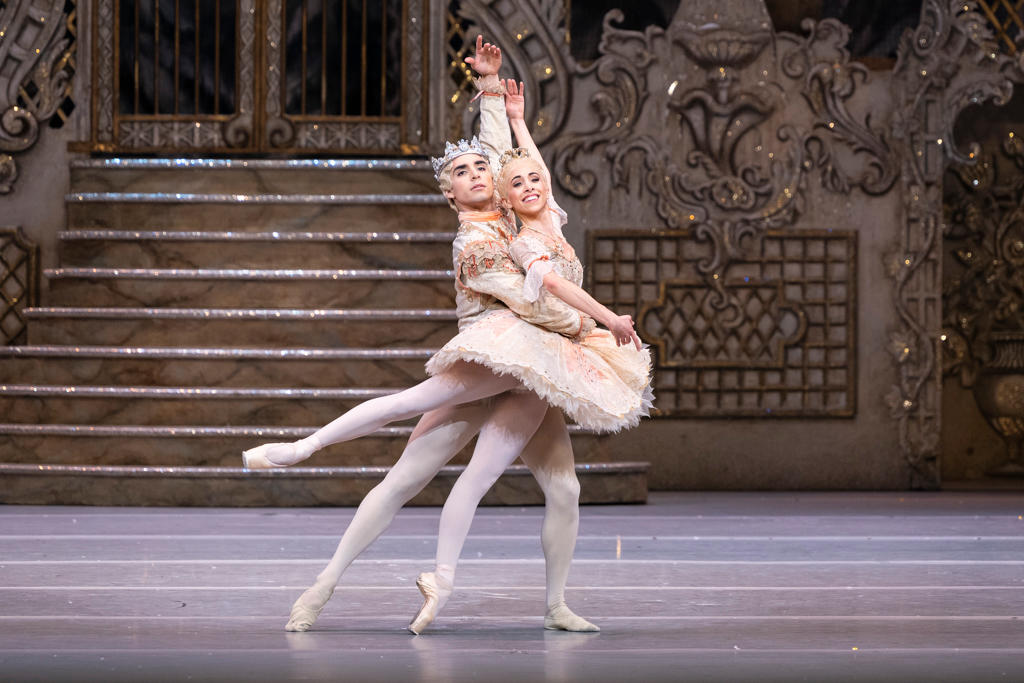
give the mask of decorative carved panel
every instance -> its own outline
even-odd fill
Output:
[[[36,244],[27,239],[20,229],[10,228],[1,228],[0,233],[0,332],[6,345],[26,343],[27,339],[27,322],[22,312],[25,307],[38,305],[39,288],[39,250]]]
[[[9,194],[18,175],[18,169],[13,155],[27,150],[37,143],[42,125],[52,121],[57,128],[74,105],[70,99],[72,78],[75,70],[75,50],[77,26],[76,3],[63,0],[50,0],[46,2],[8,2],[0,5],[0,194]]]
[[[970,103],[1005,103],[1015,83],[1024,82],[1018,30],[1021,1],[923,0],[919,25],[902,36],[894,70],[871,70],[849,58],[849,28],[835,20],[804,21],[801,35],[774,31],[763,0],[687,0],[667,26],[625,31],[621,11],[606,14],[598,59],[588,66],[574,63],[564,44],[564,16],[545,12],[553,3],[528,0],[463,0],[459,14],[499,42],[514,75],[534,85],[532,121],[567,209],[593,242],[593,281],[604,301],[630,306],[658,347],[657,386],[666,396],[658,406],[664,414],[765,415],[787,404],[776,396],[721,400],[720,386],[699,363],[715,363],[715,373],[786,356],[795,340],[781,321],[806,303],[785,291],[737,283],[735,267],[759,263],[774,234],[799,238],[822,214],[871,216],[883,222],[862,249],[885,253],[889,307],[881,313],[893,360],[889,384],[872,377],[866,401],[889,404],[895,437],[913,487],[936,487],[941,391],[938,345],[942,331],[941,279],[942,173],[949,162],[972,162],[971,149],[960,150],[952,132],[958,113]],[[602,273],[604,250],[617,239],[622,253],[642,243],[634,234],[632,247],[604,230],[627,221],[655,226],[649,234],[663,249],[664,230],[673,230],[696,260],[664,258],[645,264],[643,296],[636,293],[636,265],[621,262],[619,274]],[[853,385],[826,380],[812,400],[801,399],[798,414],[853,414]],[[752,333],[758,313],[766,323],[759,336]],[[775,376],[750,379],[778,388]],[[816,328],[806,308],[807,336]],[[704,325],[688,339],[683,329]],[[827,362],[808,370],[833,371]],[[783,267],[803,268],[801,257]]]
[[[447,133],[449,138],[465,137],[473,130],[477,111],[470,103],[473,92],[471,73],[462,61],[472,48],[478,33],[501,46],[508,74],[529,83],[531,95],[526,102],[526,118],[531,124],[533,137],[542,146],[556,135],[566,123],[573,100],[573,78],[577,73],[575,64],[568,53],[566,22],[568,0],[459,0],[448,4],[445,40],[448,74],[448,120]]]
[[[856,395],[856,233],[849,231],[768,231],[742,256],[737,258],[717,277],[722,289],[707,286],[699,264],[710,256],[712,248],[693,231],[598,230],[588,233],[589,284],[596,298],[616,311],[633,313],[642,337],[653,345],[656,355],[655,396],[659,416],[750,417],[848,417],[854,414]]]

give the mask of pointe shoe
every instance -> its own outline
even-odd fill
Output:
[[[296,632],[304,632],[309,630],[316,621],[326,603],[333,595],[334,587],[326,588],[314,584],[301,595],[291,607],[290,618],[285,627],[285,631]]]
[[[290,456],[294,450],[294,445],[291,443],[268,443],[256,447],[243,452],[243,466],[247,469],[266,469],[287,467],[290,464],[282,463],[271,460],[268,454],[274,451],[278,451],[281,455]]]
[[[454,587],[444,579],[433,572],[420,574],[416,582],[418,588],[425,599],[423,605],[407,628],[412,633],[418,635],[433,622],[437,614],[447,601]]]
[[[549,608],[544,620],[544,628],[548,630],[561,630],[573,632],[599,632],[600,628],[594,624],[579,616],[572,612],[563,601]]]

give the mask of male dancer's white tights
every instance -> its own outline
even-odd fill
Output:
[[[330,561],[312,586],[296,602],[287,629],[303,631],[309,629],[346,569],[390,524],[398,510],[421,490],[452,457],[467,444],[492,412],[491,405],[478,404],[453,406],[431,411],[420,420],[403,454],[384,479],[362,501]],[[564,592],[577,536],[579,484],[575,474],[573,452],[564,420],[559,410],[548,407],[540,427],[522,450],[521,457],[537,479],[545,496],[545,511],[541,539],[546,562],[548,616],[557,615],[565,622],[554,627],[582,630],[579,624],[590,625],[565,608]],[[439,563],[454,568],[450,553],[454,548],[456,560],[469,525],[468,518],[463,526],[442,528],[439,540]],[[476,508],[475,495],[462,496],[442,513],[444,519],[454,514],[455,506]],[[455,486],[468,492],[481,490],[476,477],[469,477],[464,486]],[[485,477],[493,477],[493,468],[481,468]],[[485,455],[478,447],[473,460]],[[448,537],[449,533],[459,533],[461,538]],[[495,424],[499,437],[502,430]]]

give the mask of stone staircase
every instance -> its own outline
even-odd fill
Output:
[[[0,349],[0,503],[171,505],[353,505],[382,478],[400,454],[413,423],[392,426],[363,439],[326,448],[303,467],[250,473],[240,469],[240,450],[268,440],[289,440],[303,436],[358,402],[412,385],[424,377],[423,362],[456,331],[450,247],[455,221],[423,160],[361,160],[325,161],[110,159],[74,162],[68,205],[68,228],[59,235],[59,267],[45,271],[44,306],[28,309],[29,344]],[[646,499],[646,464],[588,462],[599,437],[573,429],[585,502],[638,502]],[[484,502],[522,504],[541,500],[524,467],[514,466]],[[413,502],[440,504],[468,456],[465,451]]]

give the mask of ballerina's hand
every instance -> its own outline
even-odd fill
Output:
[[[614,318],[609,326],[609,330],[616,340],[618,346],[627,345],[633,343],[637,350],[642,350],[642,344],[634,329],[632,316],[627,315],[621,315]]]
[[[504,81],[505,87],[505,104],[507,117],[511,120],[525,118],[525,90],[524,85],[521,81],[517,86],[514,79],[508,79]]]
[[[476,41],[475,52],[475,56],[466,57],[464,61],[468,64],[472,66],[479,76],[497,75],[499,71],[502,63],[501,49],[498,46],[487,43],[483,43],[482,35],[478,35]]]

